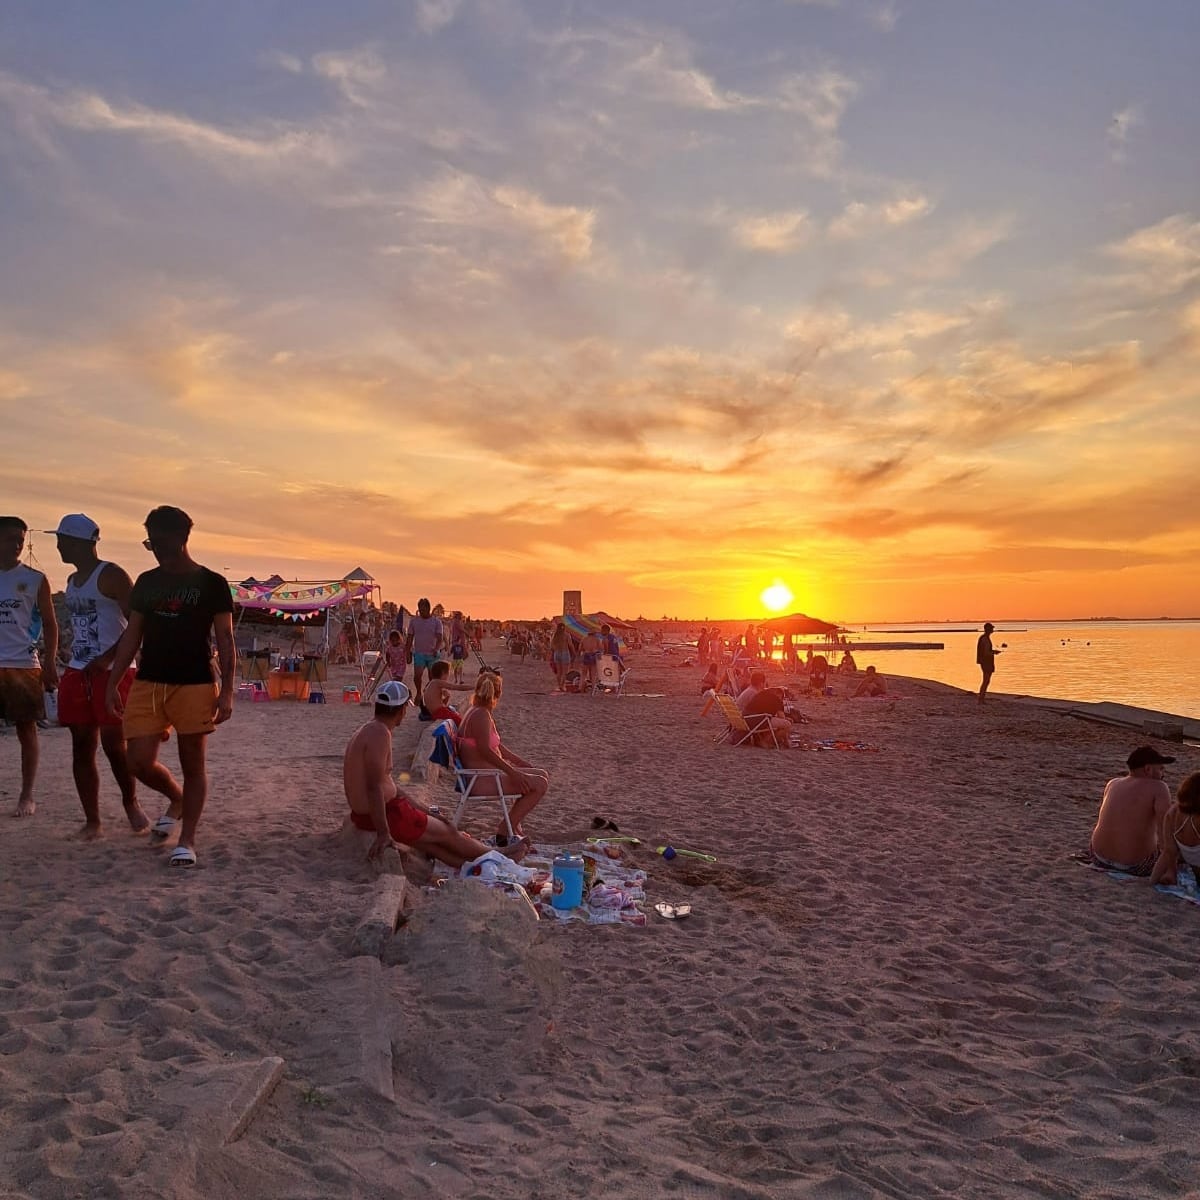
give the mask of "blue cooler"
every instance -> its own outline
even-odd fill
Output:
[[[554,858],[552,869],[552,906],[558,909],[571,909],[583,904],[584,861],[582,856],[577,854],[563,853]]]

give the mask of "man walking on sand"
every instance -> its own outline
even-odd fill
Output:
[[[491,848],[463,833],[419,803],[398,793],[392,773],[392,737],[412,699],[408,687],[400,681],[387,681],[376,692],[374,718],[354,732],[345,750],[343,770],[344,788],[354,827],[377,834],[367,854],[372,860],[390,847],[416,848],[456,869],[486,854]],[[518,862],[530,851],[530,840],[523,838],[499,852]]]
[[[123,718],[130,767],[139,781],[168,798],[168,810],[155,822],[152,833],[165,838],[180,826],[178,845],[167,860],[171,866],[191,867],[196,865],[195,836],[207,795],[206,736],[232,715],[235,659],[230,589],[224,577],[194,562],[187,551],[192,520],[182,509],[162,505],[147,514],[145,547],[153,553],[160,566],[138,576],[131,593],[129,623],[116,649],[106,693],[107,711]],[[161,741],[172,727],[176,728],[183,787],[157,759]],[[125,702],[120,699],[118,684],[141,647],[140,667]],[[213,676],[209,631],[215,634],[220,675],[219,691]]]
[[[102,826],[99,808],[100,777],[97,768],[97,747],[102,747],[119,788],[128,822],[135,833],[145,833],[150,821],[136,800],[136,784],[127,762],[126,745],[120,720],[108,713],[105,702],[111,665],[119,641],[128,625],[129,601],[132,583],[127,573],[114,563],[99,560],[96,549],[100,528],[83,513],[64,515],[56,530],[45,531],[56,535],[60,557],[75,568],[67,580],[64,599],[70,615],[72,634],[70,663],[60,679],[58,722],[70,729],[72,740],[72,772],[86,821],[81,834],[87,841],[100,836]],[[135,673],[131,667],[115,685],[122,700],[127,696]]]
[[[979,692],[979,703],[984,705],[990,681],[995,669],[995,658],[1000,651],[994,648],[991,641],[991,635],[995,626],[989,622],[984,624],[984,631],[977,641],[977,663],[980,667],[982,675],[982,680]]]
[[[58,627],[49,585],[45,574],[20,562],[28,527],[22,519],[6,515],[0,518],[0,717],[15,724],[20,747],[21,785],[14,817],[32,816],[36,809],[33,793],[39,758],[38,721],[45,719],[44,693],[57,688]],[[40,662],[36,646],[40,636],[44,642],[44,657]]]
[[[413,665],[414,679],[413,693],[416,703],[422,704],[422,685],[425,672],[437,661],[443,642],[443,626],[440,619],[431,615],[430,600],[422,597],[418,602],[418,614],[410,619],[406,642],[406,651]]]
[[[1154,747],[1146,745],[1135,749],[1127,758],[1128,775],[1109,780],[1105,787],[1097,822],[1091,836],[1090,847],[1092,861],[1097,865],[1136,876],[1149,876],[1157,859],[1159,830],[1164,816],[1171,803],[1170,791],[1164,780],[1164,766],[1176,762],[1174,757],[1161,755]]]

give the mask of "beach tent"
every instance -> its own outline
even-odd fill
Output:
[[[832,623],[800,613],[794,613],[787,616],[774,618],[760,623],[762,627],[777,633],[794,636],[819,636],[832,634],[838,632],[840,628],[837,624]]]
[[[274,618],[293,623],[299,623],[323,616],[325,627],[325,653],[331,648],[330,627],[335,610],[362,600],[379,607],[379,587],[361,567],[344,578],[306,581],[285,581],[276,576],[262,584],[253,580],[229,585],[238,621],[248,613],[268,614]],[[356,647],[355,658],[362,670],[363,647],[358,641],[358,626],[356,620],[353,624]]]

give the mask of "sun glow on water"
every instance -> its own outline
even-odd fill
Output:
[[[782,611],[790,605],[794,598],[793,594],[787,586],[777,579],[773,584],[762,592],[760,598],[762,603],[769,611],[777,613]]]

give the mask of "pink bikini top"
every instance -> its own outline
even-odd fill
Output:
[[[501,745],[501,739],[493,721],[489,718],[490,729],[488,741],[489,747],[493,753],[499,753]],[[477,749],[477,740],[473,737],[460,734],[458,740],[460,746],[465,746],[472,749]],[[466,725],[470,719],[472,714],[475,710],[471,708],[464,717],[462,724]]]

